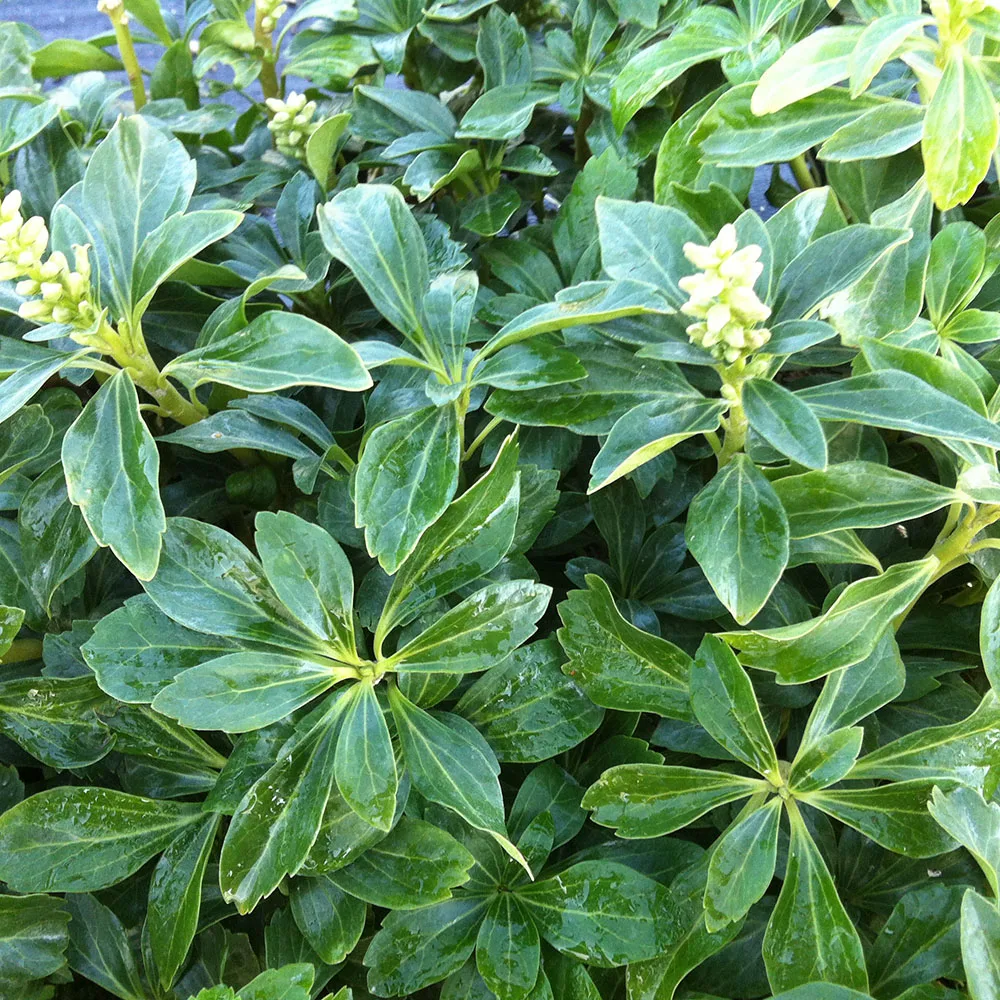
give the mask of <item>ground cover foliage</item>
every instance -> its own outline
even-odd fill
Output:
[[[721,1000],[997,1000],[1000,996],[1000,424],[1000,232],[995,169],[1000,11],[980,0],[809,0],[502,2],[487,0],[190,0],[179,23],[150,0],[101,0],[106,36],[44,42],[28,24],[0,23],[0,994],[13,1000],[114,996],[129,1000],[289,1000],[408,997],[448,1000]],[[748,205],[752,183],[770,170],[769,211]]]

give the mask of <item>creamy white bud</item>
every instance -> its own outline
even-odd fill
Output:
[[[22,196],[19,190],[14,190],[5,196],[0,204],[0,219],[7,221],[12,219],[19,215],[22,202]]]
[[[34,300],[20,304],[18,312],[19,316],[24,319],[38,321],[46,319],[51,315],[51,306],[47,303],[41,300]]]

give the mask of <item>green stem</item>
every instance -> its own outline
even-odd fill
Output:
[[[473,441],[465,452],[462,457],[462,461],[465,462],[469,460],[481,446],[496,427],[502,422],[502,418],[498,417],[493,417],[486,426]]]
[[[355,468],[356,463],[346,451],[337,444],[332,444],[328,450],[328,454],[339,462],[349,474]]]
[[[42,640],[36,639],[15,639],[7,652],[0,656],[0,663],[7,664],[18,663],[40,659],[42,655]]]
[[[802,153],[790,160],[789,164],[801,190],[816,188],[818,186],[816,181],[813,176],[806,159],[806,155]]]
[[[140,64],[136,54],[128,24],[128,16],[123,3],[118,0],[112,0],[99,6],[107,15],[112,23],[121,58],[132,92],[135,110],[138,111],[148,103]]]
[[[280,97],[280,87],[276,70],[276,57],[274,52],[272,35],[263,26],[264,13],[258,4],[255,8],[254,33],[255,42],[263,49],[263,56],[261,72],[259,77],[263,96],[266,99]]]
[[[574,146],[575,160],[577,167],[582,168],[590,157],[591,152],[587,137],[587,132],[593,121],[594,113],[589,99],[584,98],[579,118],[574,130]]]
[[[718,465],[720,469],[727,465],[735,456],[743,450],[749,429],[748,422],[742,404],[738,402],[732,405],[727,416],[725,424],[725,435],[721,450],[718,454]]]
[[[186,426],[197,422],[208,415],[208,410],[194,399],[185,398],[171,382],[161,373],[150,355],[139,325],[130,331],[117,331],[105,321],[95,339],[95,345],[111,356],[122,369],[126,370],[136,385],[154,399],[158,413]]]

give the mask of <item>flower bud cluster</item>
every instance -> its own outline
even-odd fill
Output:
[[[680,279],[679,286],[690,298],[681,308],[683,313],[698,320],[686,328],[692,342],[710,351],[717,360],[732,364],[758,350],[770,339],[769,331],[757,325],[770,317],[770,310],[756,295],[752,287],[764,269],[759,260],[761,248],[753,244],[738,249],[735,227],[727,223],[708,247],[687,242],[683,248],[685,256],[700,271]]]
[[[295,159],[304,160],[306,143],[319,126],[319,122],[313,120],[317,108],[316,101],[307,101],[305,95],[292,92],[285,101],[278,98],[270,98],[265,102],[273,114],[268,126],[274,138],[276,148],[285,155]]]
[[[82,330],[91,327],[97,318],[90,279],[91,270],[86,247],[74,246],[74,270],[70,266],[65,255],[57,250],[44,259],[49,237],[44,221],[37,216],[24,220],[21,214],[21,194],[14,190],[0,202],[0,281],[17,281],[16,290],[19,295],[29,299],[20,306],[19,313],[22,318],[38,323],[53,322],[70,325]]]
[[[260,21],[261,29],[268,34],[272,33],[277,23],[287,10],[287,5],[279,0],[257,0],[256,10]]]

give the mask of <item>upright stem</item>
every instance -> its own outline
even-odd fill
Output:
[[[729,463],[735,455],[743,450],[748,432],[749,427],[745,412],[741,403],[735,403],[730,409],[726,419],[726,430],[721,450],[718,455],[718,465],[720,469]]]
[[[255,41],[264,51],[260,80],[263,95],[264,99],[280,97],[280,87],[276,70],[276,60],[273,48],[272,34],[264,28],[263,21],[265,14],[258,3],[255,9],[254,33]]]
[[[575,160],[577,167],[582,167],[592,155],[587,138],[587,132],[593,121],[594,114],[593,107],[588,99],[584,97],[579,118],[574,129],[574,148]]]
[[[206,408],[193,399],[185,398],[171,382],[160,372],[148,351],[140,328],[121,333],[105,322],[94,339],[94,345],[111,356],[120,367],[127,371],[134,383],[155,400],[157,412],[186,426],[198,422],[209,414]]]
[[[806,159],[806,155],[803,153],[790,160],[789,164],[801,190],[805,190],[815,188],[818,186],[816,181],[813,176]]]
[[[129,17],[121,0],[100,0],[98,10],[104,12],[111,20],[120,54],[130,85],[136,112],[148,103],[140,64],[135,51],[129,27]]]

